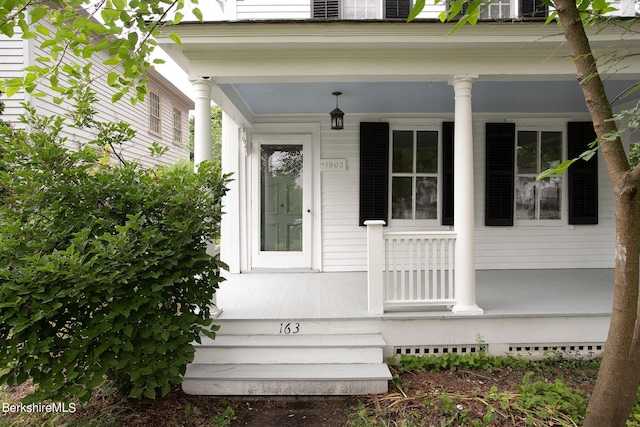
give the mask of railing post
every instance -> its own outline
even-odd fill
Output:
[[[384,249],[383,228],[385,221],[381,220],[369,220],[364,222],[367,227],[367,245],[368,249],[367,254],[368,300],[368,310],[371,315],[382,315],[384,312],[384,292],[383,269],[383,253]]]

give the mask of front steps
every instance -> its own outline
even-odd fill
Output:
[[[203,337],[201,345],[196,344],[195,360],[187,368],[182,386],[184,393],[202,395],[342,395],[379,394],[387,392],[391,375],[388,368],[383,362],[383,350],[385,343],[380,334],[301,334],[294,323],[284,333],[275,335],[252,335],[248,334],[230,335],[218,334],[215,341]]]

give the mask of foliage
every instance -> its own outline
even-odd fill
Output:
[[[631,145],[629,159],[631,167],[636,167],[639,163],[640,165],[640,143],[636,143]]]
[[[0,188],[3,202],[0,206],[0,341],[0,366],[10,367],[0,380],[10,385],[21,384],[31,377],[38,388],[26,401],[88,399],[93,389],[109,379],[121,393],[131,397],[166,395],[172,384],[178,383],[194,353],[192,342],[200,340],[200,334],[214,335],[208,306],[220,281],[219,270],[225,265],[207,253],[208,243],[219,237],[220,204],[228,178],[210,163],[203,163],[196,174],[189,163],[160,169],[143,169],[132,163],[109,161],[107,148],[115,146],[133,135],[125,124],[99,123],[86,102],[93,96],[88,90],[78,96],[76,111],[66,116],[41,117],[27,104],[24,120],[30,127],[30,132],[4,127],[1,131],[2,145],[8,148],[0,159]],[[65,147],[73,143],[60,134],[65,127],[88,129],[98,138],[71,151]]]
[[[8,79],[0,85],[9,97],[23,89],[32,96],[44,96],[44,92],[37,88],[43,81],[57,94],[56,103],[71,98],[76,74],[100,52],[107,55],[103,62],[109,69],[106,73],[106,79],[109,85],[117,90],[112,98],[113,102],[120,99],[131,89],[135,89],[135,94],[131,96],[131,103],[144,99],[146,78],[142,78],[152,66],[149,57],[157,44],[155,40],[161,27],[177,24],[184,18],[183,9],[186,0],[56,0],[49,2],[33,0],[13,0],[0,3],[0,35],[34,40],[42,54],[35,58],[37,65],[28,65],[22,77]],[[191,10],[196,19],[202,20],[202,12],[196,7]],[[175,34],[170,34],[171,40],[180,44],[180,38]],[[190,0],[190,3],[197,4],[197,0]],[[160,59],[153,63],[162,63]]]
[[[533,361],[512,357],[490,356],[483,352],[464,355],[450,354],[423,356],[402,356],[397,367],[399,373],[393,377],[396,390],[376,399],[373,407],[361,403],[351,417],[349,426],[397,425],[411,426],[434,425],[421,419],[422,415],[437,416],[441,426],[540,425],[573,426],[580,425],[586,413],[586,400],[581,391],[573,389],[557,376],[558,369],[564,372],[580,372],[595,372],[599,364],[599,359],[566,359],[553,355],[545,360]],[[495,385],[463,393],[456,393],[437,388],[429,390],[405,391],[402,378],[408,378],[425,371],[435,372],[450,371],[462,371],[489,381],[491,374],[501,371],[524,372],[522,382],[514,387],[506,389]]]
[[[217,165],[221,165],[222,145],[222,109],[215,105],[211,105],[211,127],[212,149],[212,162]],[[193,161],[194,147],[194,131],[195,121],[194,117],[190,117],[189,122],[189,137],[190,157]]]
[[[408,355],[402,355],[397,368],[401,372],[421,371],[438,372],[445,370],[477,370],[490,372],[496,369],[504,369],[506,368],[519,370],[530,369],[538,369],[542,366],[540,362],[530,360],[518,357],[508,356],[507,357],[487,355],[484,351],[462,355],[455,353],[448,353],[440,355],[426,355],[417,357]]]

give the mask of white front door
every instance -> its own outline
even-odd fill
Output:
[[[287,135],[253,134],[253,142],[257,150],[253,153],[252,170],[254,176],[252,186],[252,268],[284,269],[289,268],[311,268],[312,252],[312,208],[311,135]]]

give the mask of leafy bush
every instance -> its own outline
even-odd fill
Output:
[[[631,166],[634,167],[640,164],[640,143],[635,143],[631,145],[629,158]]]
[[[215,335],[208,306],[220,281],[219,269],[226,266],[206,251],[209,244],[219,237],[219,223],[222,213],[220,199],[225,194],[228,177],[205,161],[194,174],[189,164],[157,169],[144,169],[126,161],[113,167],[100,153],[134,135],[125,125],[96,122],[86,103],[78,102],[85,109],[65,117],[38,117],[32,109],[24,120],[31,128],[30,133],[5,127],[0,130],[1,143],[6,149],[0,155],[0,312],[0,367],[10,367],[0,380],[11,385],[23,383],[31,377],[38,388],[26,401],[77,399],[88,400],[93,388],[110,380],[125,396],[136,397],[168,393],[172,384],[179,383],[194,353],[192,341],[199,341],[200,334]],[[89,127],[99,139],[72,151],[64,147],[70,143],[61,133],[65,126]]]

